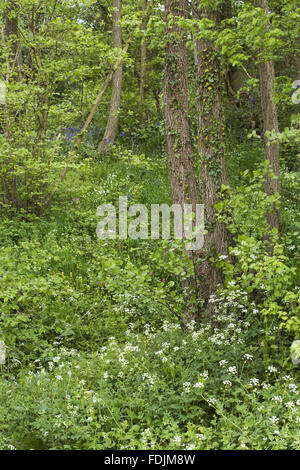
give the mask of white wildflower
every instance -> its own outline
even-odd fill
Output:
[[[298,393],[298,389],[296,385],[292,383],[288,385],[289,392],[290,391],[294,393]]]
[[[221,360],[219,363],[220,366],[222,366],[229,363],[228,362],[227,360]]]
[[[203,388],[204,387],[204,383],[200,382],[198,382],[194,384],[194,388]]]
[[[282,403],[282,397],[278,395],[274,396],[272,399],[272,401],[275,401],[277,403]]]
[[[279,419],[275,416],[270,417],[269,419],[274,426],[279,420]]]
[[[232,382],[228,380],[224,380],[223,383],[223,384],[228,386],[232,386]]]
[[[209,406],[213,406],[216,402],[216,399],[214,398],[209,398],[208,400]]]
[[[237,370],[235,366],[232,366],[228,368],[227,371],[229,375],[233,375],[237,374]]]
[[[253,356],[249,354],[244,354],[244,359],[251,361],[253,360]]]
[[[259,380],[256,378],[251,378],[249,382],[250,384],[254,386],[258,386],[259,384]]]

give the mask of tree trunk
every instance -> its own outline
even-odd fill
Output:
[[[22,62],[21,45],[19,37],[18,22],[18,6],[16,0],[8,0],[4,12],[5,24],[2,30],[2,40],[9,48],[9,56],[6,65],[5,78],[7,83],[15,81],[21,80],[21,70]],[[5,204],[9,204],[16,199],[16,178],[12,170],[10,169],[14,167],[13,158],[11,158],[11,167],[7,164],[7,175],[2,177],[2,185],[3,199]],[[8,143],[11,137],[11,126],[13,121],[10,108],[4,100],[3,106],[4,114],[4,135]]]
[[[141,44],[141,62],[140,83],[139,101],[140,111],[140,115],[141,121],[143,118],[143,109],[145,92],[146,74],[146,64],[147,50],[147,46],[145,36],[143,36]],[[142,24],[142,29],[143,33],[145,32],[147,25],[147,21],[146,16]],[[147,4],[147,0],[143,0],[142,5],[142,11],[144,12],[146,9]]]
[[[105,132],[102,141],[99,143],[98,150],[101,153],[105,152],[106,146],[110,143],[114,142],[117,134],[119,117],[119,112],[121,99],[122,81],[122,73],[123,67],[121,62],[119,66],[115,71],[113,77],[111,98],[109,115]],[[113,14],[113,27],[112,31],[113,47],[121,51],[122,47],[121,11],[122,5],[121,0],[113,0],[113,5],[114,9]]]
[[[205,259],[200,265],[199,274],[199,279],[201,283],[201,296],[206,302],[210,295],[215,292],[218,283],[222,281],[220,273],[213,263],[209,262],[210,257],[217,254],[228,255],[226,230],[224,224],[217,221],[215,205],[218,201],[218,192],[222,184],[227,184],[227,178],[224,153],[225,129],[222,98],[223,94],[223,81],[221,77],[221,67],[220,58],[213,41],[201,38],[195,41],[195,54],[197,89],[198,133],[198,150],[200,162],[200,183],[202,199],[205,209],[205,227],[208,232],[205,237],[204,245]],[[208,18],[218,24],[220,17],[217,10],[199,8],[199,0],[193,2],[193,15],[194,19]]]
[[[188,89],[188,53],[186,47],[186,33],[174,21],[171,25],[169,15],[180,17],[187,17],[188,9],[188,0],[165,0],[165,10],[166,32],[167,38],[165,56],[164,87],[164,110],[166,141],[166,145],[169,167],[169,171],[173,204],[179,204],[183,210],[184,204],[193,204],[193,211],[195,214],[195,205],[200,202],[195,169],[193,161],[193,150],[190,130]],[[184,311],[182,320],[184,325],[195,317],[195,311],[190,301],[197,288],[193,279],[187,279],[184,285],[186,306]],[[197,253],[189,250],[189,254],[196,262]]]
[[[267,172],[265,186],[266,193],[268,196],[276,193],[280,193],[280,170],[279,147],[279,143],[274,143],[268,146],[268,140],[265,132],[275,130],[275,132],[279,132],[277,111],[275,103],[273,102],[274,92],[274,82],[275,78],[274,63],[272,60],[259,63],[260,81],[261,103],[263,117],[264,135],[264,160],[269,162],[269,167],[270,171]],[[274,207],[272,213],[267,214],[267,220],[271,229],[276,228],[279,234],[280,224],[280,210]],[[255,7],[264,9],[266,16],[269,10],[267,0],[254,0]],[[271,175],[274,174],[275,178]]]
[[[21,73],[22,57],[20,43],[19,39],[18,22],[18,11],[17,4],[16,0],[9,0],[5,9],[5,27],[4,31],[5,39],[6,43],[10,41],[10,66],[9,75],[13,73],[16,70],[19,78],[21,78]]]

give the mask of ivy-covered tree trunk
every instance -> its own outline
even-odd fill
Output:
[[[139,103],[140,109],[140,114],[141,120],[143,117],[143,110],[145,93],[146,73],[146,66],[147,50],[147,46],[145,37],[143,36],[141,43],[141,60],[140,83]],[[143,33],[145,32],[147,25],[147,21],[146,16],[142,24],[142,28],[141,28]],[[142,11],[145,12],[146,10],[147,4],[147,0],[143,0],[142,3]]]
[[[206,302],[209,297],[216,289],[217,284],[222,280],[218,270],[209,258],[217,254],[228,255],[226,231],[224,224],[218,221],[215,206],[219,201],[218,193],[222,184],[227,184],[227,178],[224,153],[225,129],[223,109],[223,85],[220,58],[213,41],[205,38],[195,39],[195,54],[197,90],[198,132],[198,146],[200,177],[200,189],[205,210],[205,227],[208,232],[205,237],[204,244],[204,260],[199,267],[199,277],[202,297]],[[217,27],[222,11],[214,9],[201,9],[201,1],[197,0],[193,4],[193,18],[200,20],[204,18],[214,21]]]
[[[5,18],[4,39],[6,44],[9,44],[10,50],[9,71],[9,75],[16,73],[17,77],[20,78],[21,69],[22,61],[22,57],[20,43],[19,39],[18,20],[18,6],[16,0],[9,0],[5,8]]]
[[[261,105],[262,109],[264,134],[264,160],[269,162],[269,171],[267,172],[265,185],[266,193],[269,196],[280,192],[280,170],[279,143],[274,143],[270,144],[266,134],[269,131],[279,132],[278,123],[278,118],[276,106],[273,100],[274,96],[274,83],[275,77],[274,62],[271,60],[259,63],[260,81]],[[274,207],[271,213],[267,213],[267,220],[271,229],[275,228],[279,233],[280,225],[280,210]],[[266,15],[268,15],[269,10],[267,0],[254,0],[255,7],[264,9]]]
[[[102,140],[99,144],[98,149],[100,153],[104,152],[107,144],[114,142],[117,134],[119,117],[119,112],[121,99],[122,83],[122,77],[123,67],[121,61],[119,65],[115,71],[113,77],[111,98],[109,115],[104,135]],[[122,3],[121,0],[113,0],[113,27],[112,31],[113,47],[121,51],[122,47],[122,39],[121,16]]]
[[[7,83],[20,80],[21,78],[21,69],[22,61],[21,44],[19,39],[18,18],[18,3],[14,0],[8,0],[5,6],[4,15],[5,22],[2,31],[2,39],[3,43],[8,49],[9,53],[6,63],[2,65],[3,67],[3,76]],[[1,181],[3,200],[4,204],[9,205],[16,199],[16,179],[11,170],[13,167],[13,159],[9,158],[9,164],[7,164],[7,173],[2,172]],[[11,138],[11,127],[17,116],[12,116],[12,113],[4,99],[3,108],[3,128],[6,141],[9,142]]]
[[[170,179],[173,204],[178,204],[183,208],[184,204],[193,204],[193,212],[196,204],[200,202],[195,169],[193,161],[193,150],[191,138],[189,115],[188,84],[188,54],[186,46],[186,33],[171,19],[175,17],[185,18],[188,13],[188,0],[165,0],[166,42],[164,84],[164,110],[167,154],[168,158]],[[190,302],[191,297],[195,292],[196,287],[193,279],[188,279],[185,284],[185,296],[186,306],[183,317],[183,324],[194,318],[195,313]],[[196,251],[189,251],[191,257],[197,257]]]

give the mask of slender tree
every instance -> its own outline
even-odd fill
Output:
[[[265,188],[267,195],[272,195],[276,193],[280,193],[280,170],[279,147],[279,143],[270,143],[266,134],[269,131],[275,130],[275,132],[279,132],[278,123],[278,118],[276,106],[273,99],[274,97],[274,87],[275,73],[273,60],[259,62],[260,83],[261,103],[263,120],[264,136],[264,160],[269,162],[269,169],[266,176]],[[274,207],[271,213],[267,213],[267,219],[271,229],[276,228],[279,233],[280,225],[280,210]],[[268,16],[269,9],[267,0],[254,0],[255,7],[263,9]],[[270,26],[267,23],[267,28]]]
[[[119,114],[122,86],[122,78],[123,66],[121,60],[118,67],[114,72],[112,84],[112,89],[110,107],[109,115],[104,135],[102,141],[99,142],[98,150],[101,154],[104,151],[108,143],[113,143],[116,137],[118,128]],[[113,8],[113,22],[112,35],[113,47],[117,50],[121,51],[122,47],[122,37],[121,18],[122,0],[112,0]]]

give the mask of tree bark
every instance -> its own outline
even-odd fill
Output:
[[[227,184],[227,177],[224,152],[225,128],[223,109],[223,82],[221,74],[221,67],[220,58],[213,41],[203,38],[195,40],[195,54],[197,89],[198,133],[198,151],[200,163],[200,183],[202,199],[205,209],[205,227],[208,232],[205,237],[204,246],[205,259],[199,266],[199,278],[201,285],[201,295],[206,303],[210,295],[216,291],[217,284],[222,280],[220,272],[208,258],[217,254],[228,255],[226,230],[224,224],[218,221],[215,206],[219,199],[218,193],[222,184]],[[193,19],[207,18],[215,22],[217,28],[220,18],[220,13],[214,9],[201,9],[199,0],[193,2]]]
[[[6,43],[10,41],[10,66],[9,75],[13,73],[17,69],[18,78],[21,78],[21,73],[22,57],[20,43],[19,39],[18,22],[18,9],[16,0],[9,0],[5,9],[5,26],[4,31],[5,39]]]
[[[147,50],[147,46],[145,36],[143,35],[141,43],[141,63],[140,82],[139,99],[140,115],[141,121],[143,118],[143,110],[145,93],[146,73],[146,66]],[[144,34],[147,26],[147,21],[146,16],[142,24],[142,31]],[[142,5],[142,11],[144,12],[146,9],[147,4],[147,0],[143,0]]]
[[[180,17],[187,17],[188,11],[188,0],[165,0],[166,43],[164,79],[164,110],[166,141],[166,147],[168,159],[170,180],[173,204],[178,204],[183,208],[186,203],[193,204],[193,210],[195,214],[195,207],[200,201],[195,168],[193,160],[193,150],[191,138],[189,115],[188,84],[188,54],[186,46],[186,33],[174,22],[170,24],[170,15]],[[184,325],[196,316],[195,310],[190,301],[197,288],[195,279],[187,279],[184,284],[186,305],[184,311],[182,321]],[[198,255],[195,251],[190,251],[189,254],[195,263]]]
[[[264,160],[269,162],[269,170],[266,175],[265,189],[268,196],[272,195],[275,193],[280,193],[280,170],[279,143],[274,143],[268,145],[268,139],[266,136],[266,132],[274,130],[279,133],[277,109],[273,100],[274,96],[274,82],[275,78],[274,63],[272,60],[259,63],[260,83],[261,103],[263,119],[264,135]],[[272,212],[267,214],[267,220],[271,229],[276,228],[279,234],[280,224],[280,210],[273,207]],[[254,6],[263,9],[267,16],[269,10],[267,0],[254,0]]]
[[[21,72],[22,60],[21,45],[19,37],[18,22],[18,6],[16,0],[8,0],[4,12],[5,23],[2,32],[2,40],[9,48],[9,56],[6,65],[6,71],[5,76],[7,84],[8,83],[14,80],[15,81],[21,80]],[[14,173],[10,174],[10,169],[8,165],[8,172],[6,177],[2,176],[2,187],[4,204],[8,204],[16,199],[16,179]],[[8,105],[4,101],[3,105],[4,113],[4,134],[7,141],[9,141],[11,136],[11,130],[12,120],[11,111]],[[10,162],[13,168],[13,161]]]
[[[107,145],[114,142],[117,134],[119,117],[119,112],[121,99],[122,83],[122,76],[123,66],[121,61],[119,67],[115,71],[113,77],[111,98],[109,115],[104,136],[98,147],[98,151],[101,153],[105,152]],[[121,0],[113,0],[113,5],[114,9],[113,14],[113,27],[112,31],[113,47],[121,51],[122,47],[121,11],[122,5]]]

